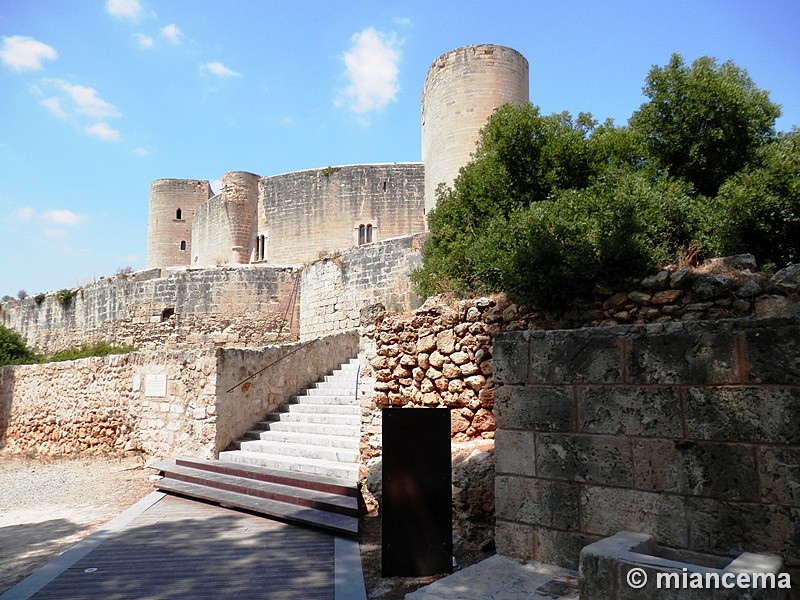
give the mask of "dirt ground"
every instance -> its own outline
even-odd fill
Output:
[[[136,456],[121,458],[98,457],[75,459],[32,458],[0,453],[0,593],[4,592],[126,509],[153,490],[149,477],[154,472],[144,468],[142,459]]]
[[[123,458],[103,457],[56,459],[41,457],[34,458],[0,453],[0,595],[154,490],[150,478],[154,471],[144,467],[144,460],[136,455]],[[361,528],[360,542],[367,594],[370,600],[401,600],[405,594],[434,581],[438,577],[416,578],[381,578],[381,524],[379,518],[363,518]]]

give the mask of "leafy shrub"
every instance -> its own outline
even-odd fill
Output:
[[[16,332],[4,326],[0,325],[0,366],[8,365],[29,364],[39,362],[39,358],[33,351],[29,349],[21,336]]]
[[[75,290],[66,289],[62,289],[56,293],[56,297],[60,304],[65,307],[69,305],[76,294]]]
[[[723,185],[717,200],[717,209],[720,215],[717,244],[721,252],[730,254],[748,252],[753,253],[762,264],[770,263],[779,267],[800,261],[800,130],[795,130],[761,149],[758,164],[739,173]]]
[[[114,354],[125,354],[135,351],[135,348],[127,346],[114,346],[104,341],[100,341],[90,345],[83,345],[78,348],[72,348],[61,351],[54,354],[48,358],[48,362],[56,362],[72,360],[91,357],[99,357]]]

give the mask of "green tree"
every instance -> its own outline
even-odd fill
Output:
[[[729,61],[720,65],[711,57],[699,57],[689,68],[679,54],[674,54],[665,67],[654,66],[648,74],[643,92],[649,99],[632,117],[629,124],[644,137],[648,151],[670,175],[688,180],[699,194],[714,196],[724,181],[752,161],[758,148],[774,136],[775,119],[780,116],[780,107],[769,100],[768,92],[758,89],[745,71]]]
[[[36,354],[29,349],[20,335],[16,332],[0,324],[0,366],[35,363],[39,360]]]
[[[771,263],[779,267],[800,261],[800,130],[795,129],[791,133],[783,135],[759,151],[756,164],[735,175],[721,187],[718,199],[720,222],[717,230],[719,250],[724,253],[750,252],[754,254],[761,263]]]

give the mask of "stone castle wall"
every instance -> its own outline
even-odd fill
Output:
[[[258,235],[265,235],[265,261],[274,264],[301,264],[316,260],[322,255],[356,246],[370,239],[359,240],[359,227],[369,228],[372,242],[424,231],[424,166],[420,163],[391,163],[391,164],[357,165],[302,171],[261,178],[259,188]]]
[[[419,304],[420,300],[413,291],[409,277],[410,273],[421,264],[420,248],[425,234],[421,234],[377,242],[345,250],[333,257],[320,260],[306,267],[302,272],[300,307],[300,339],[308,339],[335,332],[359,327],[370,322],[368,317],[362,318],[362,312],[376,306],[395,311],[409,311]]]
[[[155,270],[102,280],[74,291],[74,296],[64,303],[56,292],[3,305],[0,317],[2,324],[20,333],[36,351],[47,353],[99,341],[145,349],[230,345],[260,346],[280,339],[285,340],[297,335],[296,302],[292,294],[298,274],[293,268],[249,267],[170,271],[166,277],[158,277],[161,271]],[[290,319],[296,324],[293,332],[287,327]]]
[[[622,530],[651,534],[662,546],[729,557],[744,551],[778,553],[789,568],[800,568],[800,428],[800,318],[784,319],[734,319],[589,329],[501,333],[495,338],[493,358],[496,382],[496,542],[498,553],[576,568],[581,547]]]
[[[80,453],[114,453],[137,450],[148,456],[182,455],[212,458],[266,415],[294,395],[358,353],[358,339],[354,331],[316,340],[309,344],[296,343],[262,348],[188,349],[154,352],[141,352],[55,363],[3,367],[0,371],[0,449],[12,453],[33,453],[64,456]],[[264,367],[266,371],[243,385],[235,386]]]

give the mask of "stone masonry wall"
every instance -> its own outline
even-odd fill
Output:
[[[280,331],[282,340],[291,339],[298,331],[290,331],[284,319],[290,320],[297,306],[291,300],[297,272],[291,269],[258,266],[246,267],[172,271],[165,277],[153,278],[154,271],[102,280],[74,291],[74,296],[65,304],[53,293],[3,305],[0,314],[2,324],[19,332],[36,351],[47,353],[102,340],[117,345],[131,345],[139,349],[156,349],[222,345],[257,346],[275,342]]]
[[[421,258],[418,252],[425,234],[421,234],[372,243],[346,250],[332,257],[317,261],[303,269],[301,282],[300,315],[300,339],[308,339],[328,333],[360,327],[362,320],[362,311],[378,305],[393,310],[407,311],[420,302],[412,288],[409,278],[410,273],[420,265]]]
[[[800,343],[800,318],[741,319],[588,329],[501,333],[494,340],[496,447],[496,545],[502,554],[576,568],[582,546],[625,529],[650,534],[663,546],[730,557],[743,551],[778,553],[790,569],[800,568]]]
[[[0,368],[0,449],[12,453],[35,453],[47,455],[69,455],[79,453],[115,453],[138,450],[148,456],[184,455],[211,458],[289,398],[358,353],[358,337],[354,331],[301,344],[297,343],[256,349],[209,349],[144,352],[63,362]],[[245,384],[227,391],[269,364],[268,369]]]
[[[213,349],[148,353],[137,353],[46,364],[0,368],[0,448],[9,453],[34,453],[48,455],[69,455],[78,453],[140,451],[148,455],[165,456],[174,453],[211,457],[214,452],[216,412],[216,355]]]
[[[356,165],[302,171],[262,178],[259,187],[259,211],[258,234],[266,236],[265,261],[274,264],[300,264],[316,260],[326,253],[333,253],[359,244],[358,229],[360,225],[371,225],[372,241],[379,241],[424,231],[424,166],[420,163],[388,163],[390,164]]]

